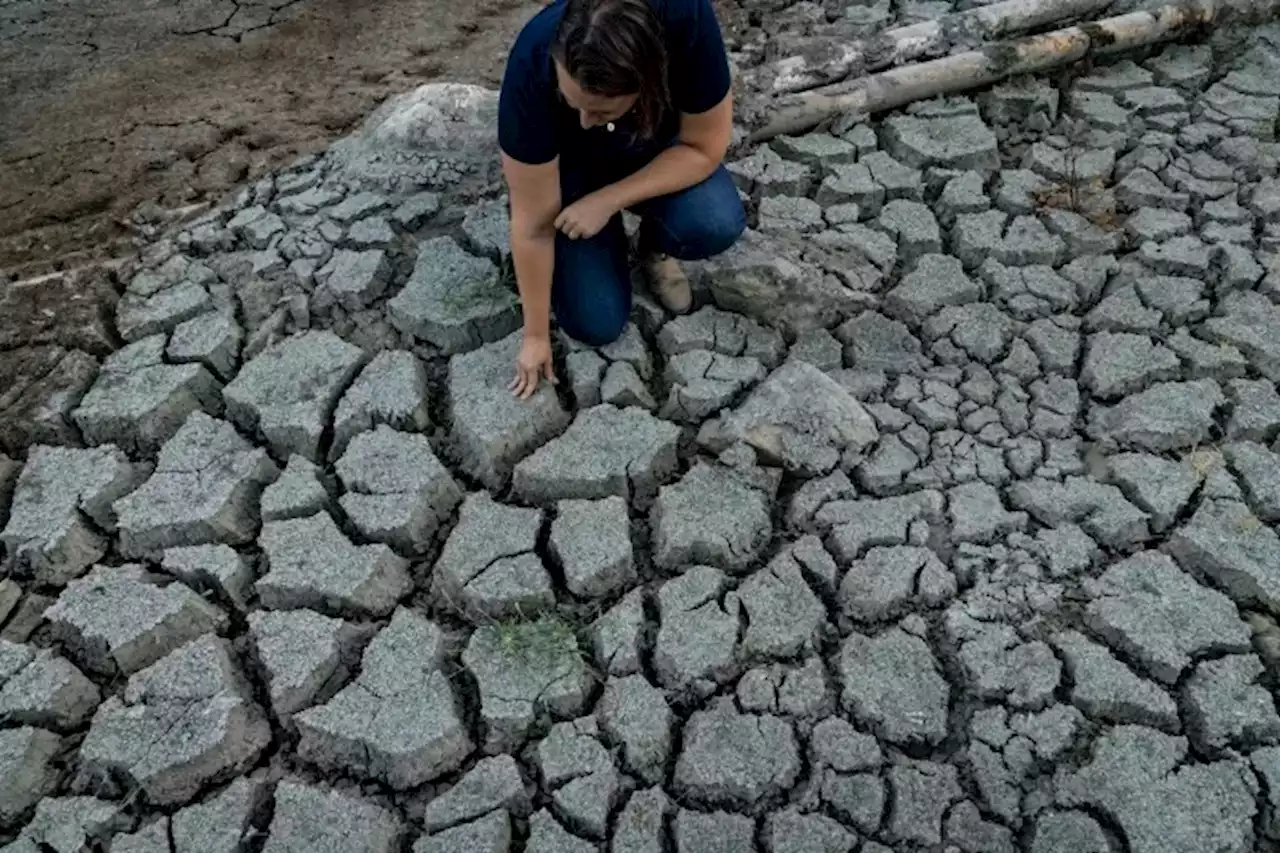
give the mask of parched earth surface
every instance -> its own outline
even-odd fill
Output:
[[[29,366],[0,397],[0,533],[8,575],[0,584],[0,836],[5,853],[292,851],[609,853],[1244,853],[1280,850],[1280,716],[1276,709],[1280,599],[1280,183],[1274,134],[1280,103],[1280,28],[1263,27],[1224,51],[1184,44],[1049,81],[1024,80],[748,151],[730,167],[751,208],[752,231],[729,254],[697,267],[699,309],[670,319],[641,294],[623,339],[599,351],[558,343],[559,382],[521,403],[506,393],[520,325],[491,153],[492,92],[433,86],[387,104],[357,134],[246,189],[119,269],[120,298],[81,315],[76,342],[27,346]]]
[[[231,189],[303,154],[322,150],[334,137],[350,129],[387,95],[436,78],[497,85],[511,37],[540,4],[531,0],[377,0],[171,0],[137,3],[114,0],[8,0],[0,6],[0,245],[0,282],[8,269],[25,274],[68,267],[127,250],[135,239],[194,206],[220,200]]]

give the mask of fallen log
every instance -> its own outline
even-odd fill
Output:
[[[748,137],[753,144],[781,135],[802,133],[839,114],[867,115],[900,107],[912,102],[992,84],[1008,77],[1039,72],[1076,62],[1090,55],[1104,55],[1180,38],[1214,22],[1219,10],[1217,0],[1189,0],[1179,3],[1081,24],[1041,35],[992,44],[983,48],[888,70],[832,87],[801,94],[785,100],[773,117]]]
[[[826,45],[819,58],[802,55],[784,58],[771,64],[769,86],[775,94],[797,93],[840,81],[850,75],[880,70],[923,58],[940,56],[955,47],[990,41],[1097,13],[1112,5],[1113,0],[1005,0],[946,16],[936,20],[920,22],[888,30],[863,41]]]

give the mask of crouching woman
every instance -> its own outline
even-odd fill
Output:
[[[508,57],[499,104],[499,140],[511,207],[511,247],[523,309],[523,339],[511,388],[520,397],[530,396],[543,378],[554,382],[550,341],[551,312],[564,332],[582,343],[598,347],[618,338],[631,312],[629,245],[620,212],[630,210],[642,219],[635,249],[650,290],[669,311],[682,314],[692,305],[689,281],[677,262],[707,258],[726,250],[742,233],[747,222],[736,188],[721,162],[731,139],[733,112],[730,71],[720,28],[709,0],[556,0],[526,23]]]

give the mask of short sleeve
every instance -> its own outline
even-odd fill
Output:
[[[666,0],[669,59],[672,101],[678,111],[687,114],[703,113],[719,104],[729,92],[732,82],[727,54],[721,30],[710,0]]]
[[[499,96],[498,139],[502,151],[519,162],[530,164],[542,164],[552,161],[558,153],[554,116],[554,92],[547,62],[540,62],[539,57],[545,60],[548,55],[543,30],[547,28],[539,15],[534,18],[519,35],[511,50],[505,70]]]

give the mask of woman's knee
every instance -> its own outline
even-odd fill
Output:
[[[626,262],[626,242],[620,222],[612,224],[601,234],[587,240],[571,241],[559,234],[557,238],[552,298],[552,308],[560,328],[573,339],[590,346],[603,346],[618,338],[629,317],[631,298],[629,273]]]
[[[662,208],[654,211],[656,230],[660,245],[665,252],[682,260],[702,260],[724,252],[740,238],[747,226],[746,214],[736,188],[727,172],[722,167],[703,183],[668,198]]]
[[[620,337],[629,318],[629,306],[619,304],[617,300],[601,300],[600,303],[587,306],[579,305],[571,310],[556,310],[556,319],[562,331],[579,343],[593,347],[600,347],[608,345]]]

